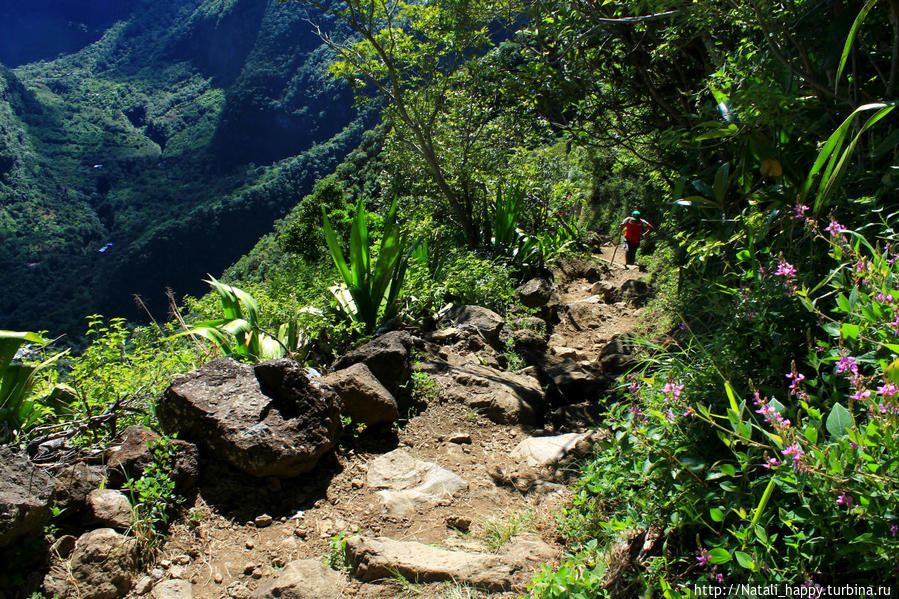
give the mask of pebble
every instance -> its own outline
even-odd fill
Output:
[[[253,570],[251,574],[252,578],[256,579],[260,579],[261,578],[263,574],[262,569],[257,567]]]
[[[453,515],[455,516],[448,516],[445,520],[446,525],[450,528],[456,529],[465,532],[469,531],[472,522],[470,518],[463,516]]]
[[[228,587],[227,591],[228,595],[234,599],[248,599],[251,595],[251,591],[245,586],[241,584],[237,583],[232,585]]]
[[[152,577],[148,576],[144,576],[135,586],[134,589],[137,594],[142,595],[146,594],[152,589],[154,581]]]
[[[174,558],[172,562],[182,565],[186,565],[190,563],[191,559],[188,555],[181,555]]]
[[[213,575],[213,579],[216,584],[221,584],[223,581],[223,576],[221,572],[217,570],[216,570]]]
[[[270,515],[266,514],[261,515],[256,517],[254,523],[257,528],[264,528],[269,526],[273,523],[273,519]]]
[[[243,571],[245,575],[249,575],[256,569],[257,565],[254,563],[249,562],[245,564],[244,569]]]
[[[459,444],[471,444],[472,440],[471,435],[467,433],[459,432],[455,432],[450,435],[447,439],[449,442]]]
[[[255,546],[255,542],[251,539],[247,539],[245,545],[248,550],[252,550]]]
[[[294,535],[300,538],[305,540],[307,537],[307,530],[298,528],[294,530]]]
[[[172,565],[172,561],[165,559],[164,559],[157,562],[160,567],[166,569],[170,568]]]
[[[150,575],[153,578],[157,580],[161,579],[165,576],[165,572],[163,569],[159,568],[155,568],[151,570]]]
[[[362,479],[356,478],[351,480],[351,484],[352,488],[357,489],[363,488],[364,484],[364,483]]]
[[[186,571],[184,567],[179,565],[173,565],[169,570],[169,575],[174,579],[185,579]]]

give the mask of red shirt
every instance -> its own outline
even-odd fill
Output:
[[[622,223],[625,228],[624,236],[626,240],[635,243],[639,243],[644,230],[648,229],[652,230],[652,226],[646,221],[642,219],[635,219],[631,217],[627,217]]]

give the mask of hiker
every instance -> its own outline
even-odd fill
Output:
[[[631,214],[631,216],[624,219],[619,227],[619,233],[624,229],[625,247],[625,269],[630,265],[635,263],[636,254],[642,235],[644,231],[653,231],[654,227],[647,221],[640,217],[640,212],[635,210]]]

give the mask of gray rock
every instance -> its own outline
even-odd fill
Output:
[[[379,336],[340,358],[334,363],[334,370],[341,370],[357,363],[364,363],[378,380],[402,405],[408,398],[408,394],[403,392],[403,386],[411,374],[410,350],[414,343],[414,338],[407,331],[392,331]]]
[[[346,581],[341,575],[318,561],[306,559],[293,561],[287,564],[276,576],[260,585],[253,595],[253,599],[339,599],[342,595]]]
[[[400,517],[420,508],[431,507],[451,500],[455,494],[467,488],[467,483],[456,474],[433,463],[415,459],[402,449],[396,449],[373,460],[369,466],[366,481],[368,487],[375,489],[384,512],[392,516]]]
[[[193,595],[192,584],[185,580],[171,579],[161,581],[155,585],[152,591],[152,597],[155,599],[192,599]]]
[[[587,330],[599,327],[602,323],[612,317],[615,308],[605,303],[600,296],[594,295],[587,298],[567,304],[567,314],[569,319],[578,330]]]
[[[399,416],[398,406],[395,398],[379,381],[365,364],[361,362],[323,377],[324,382],[332,387],[339,395],[343,403],[343,413],[356,421],[370,426],[395,421]]]
[[[508,590],[514,587],[516,567],[508,563],[500,556],[492,554],[446,550],[416,542],[398,541],[383,537],[372,538],[354,536],[347,539],[346,548],[347,560],[351,566],[354,576],[363,581],[369,581],[401,575],[410,580],[422,583],[451,580],[457,583],[468,584],[492,591]]]
[[[140,579],[134,587],[134,592],[139,595],[144,595],[151,591],[153,588],[154,579],[150,575],[145,575]]]
[[[471,364],[463,364],[456,366],[447,364],[425,363],[421,369],[434,378],[441,388],[441,397],[448,401],[462,403],[474,409],[482,410],[492,421],[503,424],[536,424],[537,411],[543,406],[545,396],[538,380],[526,375],[501,371],[490,367]]]
[[[157,406],[157,413],[164,428],[196,443],[217,457],[250,474],[261,478],[275,476],[283,478],[297,476],[314,468],[320,458],[332,449],[340,429],[339,401],[335,393],[317,379],[310,379],[303,368],[293,360],[283,359],[260,363],[254,367],[222,357],[173,382]]]
[[[79,517],[87,511],[87,498],[91,491],[101,487],[106,479],[106,470],[101,467],[89,465],[85,463],[77,463],[61,469],[54,478],[54,489],[53,500],[56,506],[61,509],[64,517]]]
[[[130,502],[126,496],[119,491],[111,489],[94,489],[89,495],[87,501],[93,521],[103,526],[120,530],[126,530],[131,526],[132,518],[132,511]]]
[[[541,437],[530,437],[522,441],[511,451],[510,458],[514,462],[536,468],[551,466],[560,462],[573,453],[584,454],[592,444],[592,432],[584,433],[569,433],[555,436]]]
[[[559,295],[555,287],[550,281],[540,278],[535,278],[528,281],[517,289],[517,294],[522,304],[530,308],[539,308],[558,305],[560,301]]]
[[[645,304],[652,292],[651,288],[645,281],[638,279],[631,279],[624,282],[621,287],[621,297],[633,306],[639,307]]]
[[[569,358],[561,358],[557,356],[546,356],[538,365],[544,376],[551,383],[550,387],[553,394],[563,401],[570,402],[580,398],[594,398],[607,387],[610,378],[592,367],[583,366]]]
[[[606,281],[599,281],[592,286],[590,290],[591,295],[597,296],[601,297],[603,302],[610,304],[614,303],[620,300],[620,289],[614,285]]]
[[[37,468],[24,456],[6,447],[0,447],[0,547],[5,547],[23,537],[41,534],[43,526],[50,517],[49,503],[54,489],[53,481],[45,472]]]
[[[76,597],[80,599],[116,599],[127,594],[137,576],[137,544],[134,539],[123,536],[108,528],[101,528],[83,534],[78,538],[68,569],[53,568],[44,581],[44,591],[49,595],[58,595],[62,597]]]
[[[110,487],[119,488],[127,478],[139,478],[145,469],[154,459],[152,445],[160,438],[158,434],[141,426],[134,425],[126,428],[121,434],[121,441],[106,452]],[[194,444],[181,439],[174,439],[170,441],[175,446],[175,459],[171,467],[170,474],[175,482],[177,493],[182,494],[194,488],[199,477],[199,466],[198,449]]]
[[[504,319],[488,308],[472,305],[462,305],[451,308],[440,320],[438,324],[441,328],[454,327],[462,331],[478,334],[492,344],[499,343],[499,334],[504,325]]]

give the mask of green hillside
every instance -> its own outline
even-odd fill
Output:
[[[347,90],[326,75],[329,54],[296,7],[277,2],[178,1],[134,2],[128,16],[111,24],[99,40],[69,55],[1,71],[0,133],[4,138],[0,170],[3,286],[8,290],[0,298],[0,327],[78,331],[83,315],[99,311],[139,317],[130,296],[140,293],[156,312],[165,309],[163,290],[170,285],[178,294],[197,290],[197,281],[207,272],[217,272],[242,253],[321,176],[332,170],[342,156],[358,142],[360,131]]]

